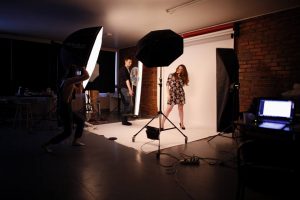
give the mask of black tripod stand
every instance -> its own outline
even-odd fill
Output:
[[[93,97],[94,101],[92,101],[91,92],[93,92],[89,90],[85,90],[87,91],[86,97],[85,106],[86,113],[90,114],[89,119],[89,120],[96,121],[105,121],[105,120],[101,115],[101,110],[100,103],[98,101],[98,92],[97,94],[96,101]],[[96,117],[95,115],[96,112]]]
[[[232,116],[230,123],[230,125],[225,128],[220,132],[218,132],[218,134],[211,137],[208,141],[209,142],[213,139],[218,136],[226,137],[228,137],[221,134],[225,133],[228,130],[232,130],[232,138],[234,138],[235,140],[236,137],[234,133],[235,133],[236,127],[234,123],[235,120],[237,115],[236,113],[238,112],[238,104],[237,100],[239,96],[238,97],[238,92],[240,85],[239,83],[233,83],[230,85],[229,92],[232,93]]]
[[[188,139],[186,135],[185,134],[181,132],[179,128],[175,126],[173,122],[167,118],[162,111],[162,67],[160,67],[160,75],[159,82],[160,96],[159,107],[159,111],[158,111],[156,116],[155,116],[141,129],[133,136],[132,141],[133,142],[135,142],[135,138],[144,128],[148,128],[147,127],[155,118],[159,117],[159,130],[158,128],[159,133],[158,137],[159,143],[158,147],[157,158],[159,158],[160,154],[160,132],[176,128],[185,138],[185,143],[187,143]],[[161,118],[162,116],[166,118],[173,126],[174,127],[162,130],[161,125]]]

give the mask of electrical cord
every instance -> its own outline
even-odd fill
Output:
[[[231,168],[236,169],[236,162],[233,161],[236,161],[236,154],[232,152],[235,150],[229,151],[221,150],[217,150],[218,148],[214,145],[211,144],[213,143],[208,143],[211,147],[215,149],[219,152],[222,153],[231,155],[230,156],[230,158],[226,160],[218,160],[220,161],[215,164],[217,164],[224,167],[228,167]],[[228,161],[233,162],[234,166],[231,166],[227,164]],[[236,150],[235,151],[236,153]]]
[[[171,154],[165,153],[160,153],[160,155],[165,155],[170,157],[174,159],[176,161],[174,162],[170,165],[166,165],[159,163],[159,165],[166,168],[172,168],[176,165],[177,165],[180,160],[175,156]],[[170,169],[166,169],[168,170]]]
[[[195,160],[202,161],[210,165],[217,165],[230,167],[226,165],[226,163],[228,161],[234,161],[234,158],[231,158],[229,159],[226,161],[214,158],[206,157],[194,156],[196,155],[191,156],[186,154],[181,153],[181,155],[184,159],[182,164],[187,165],[194,165],[198,164],[193,162],[195,162]],[[234,168],[236,167],[232,167],[230,168]]]
[[[159,161],[159,165],[165,168],[166,168],[166,173],[173,176],[176,183],[187,196],[190,200],[195,200],[195,198],[188,192],[183,183],[179,180],[178,175],[180,167],[178,166],[196,166],[196,167],[200,165],[200,161],[202,161],[209,164],[210,165],[214,165],[225,166],[225,161],[219,159],[207,157],[202,157],[194,155],[189,155],[182,153],[180,153],[180,155],[181,159],[171,154],[167,153],[160,153],[160,155],[165,155],[170,157],[176,161],[168,165],[160,163],[160,159]],[[231,158],[230,157],[229,161],[235,159]]]
[[[226,164],[227,161],[234,161],[234,159],[232,156],[229,160],[225,161],[224,161],[220,159],[208,157],[203,157],[195,155],[188,155],[183,153],[179,153],[181,158],[179,158],[171,154],[166,153],[162,153],[159,155],[165,155],[170,157],[174,159],[176,161],[169,165],[167,165],[159,163],[160,165],[161,166],[166,168],[166,174],[174,176],[174,180],[176,183],[187,196],[190,200],[194,200],[195,198],[191,195],[180,181],[178,177],[180,166],[192,166],[196,167],[199,166],[201,161],[213,166],[214,165],[218,165],[218,166],[234,168],[235,167],[231,167]]]
[[[150,140],[152,141],[146,142],[140,147],[140,148],[143,153],[149,153],[145,151],[144,152],[143,148],[145,145],[155,142],[155,140]]]
[[[188,157],[190,158],[185,158],[181,160],[180,159],[180,164],[185,165],[200,165],[200,158],[197,156],[193,156],[195,155]]]
[[[174,159],[176,161],[169,165],[165,165],[160,163],[159,162],[160,166],[168,168],[166,170],[166,171],[168,175],[173,175],[176,183],[187,196],[190,200],[195,200],[195,198],[188,192],[184,186],[180,181],[177,175],[179,170],[180,159],[175,156],[171,154],[166,153],[162,153],[159,155],[165,155],[170,157]]]

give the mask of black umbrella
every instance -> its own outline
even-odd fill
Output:
[[[141,39],[139,41],[137,44],[136,58],[140,61],[147,67],[163,67],[168,66],[183,53],[183,38],[179,35],[171,30],[167,29],[165,30],[158,30],[150,32]]]

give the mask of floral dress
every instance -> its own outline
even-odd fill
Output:
[[[169,88],[169,91],[170,99],[168,99],[167,104],[171,105],[184,104],[185,104],[185,93],[183,88],[184,84],[183,80],[179,77],[176,81],[174,74],[172,73],[173,74],[169,74],[168,79],[166,84]]]

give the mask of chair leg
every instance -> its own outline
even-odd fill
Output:
[[[245,186],[241,180],[239,178],[237,185],[236,200],[243,200],[244,198],[245,190]]]
[[[31,104],[26,104],[26,128],[29,129],[31,128],[32,124],[32,119],[33,119],[32,115],[32,111]]]
[[[14,118],[14,120],[13,125],[15,129],[17,125],[17,123],[19,123],[21,127],[24,121],[25,124],[27,129],[30,129],[33,123],[32,121],[33,119],[32,109],[31,104],[23,104],[19,103],[21,104],[16,104],[16,110]]]
[[[16,128],[16,124],[19,119],[20,121],[19,117],[20,119],[20,114],[22,113],[22,109],[20,105],[18,104],[16,104],[16,109],[14,118],[13,127]]]

